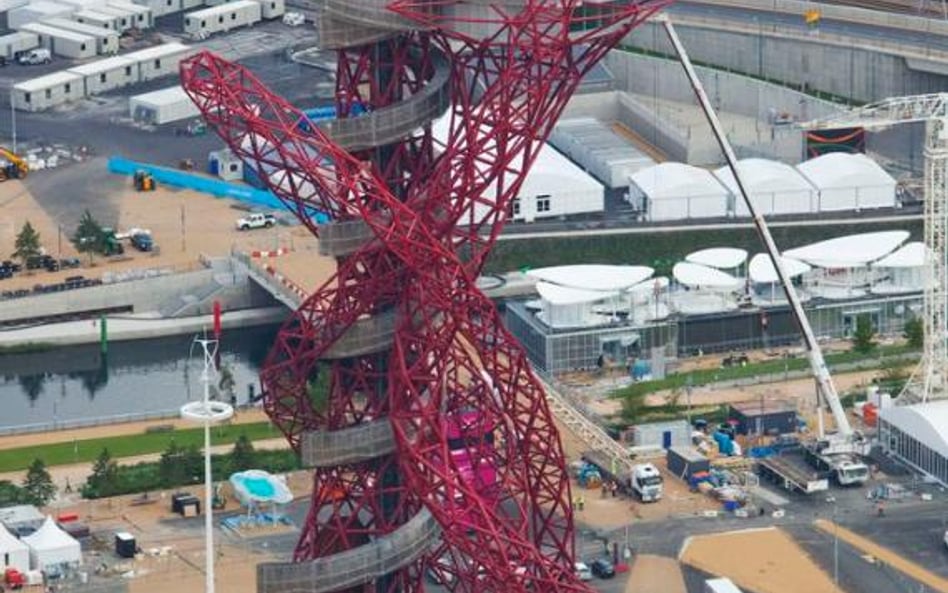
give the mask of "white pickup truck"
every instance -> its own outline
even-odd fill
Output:
[[[254,213],[237,220],[236,224],[237,230],[248,230],[258,228],[269,228],[276,224],[276,220],[274,216],[269,214]]]

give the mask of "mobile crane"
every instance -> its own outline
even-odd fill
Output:
[[[819,432],[817,439],[804,445],[807,461],[818,470],[830,473],[840,485],[862,484],[869,479],[868,467],[858,458],[868,452],[868,444],[860,434],[852,429],[811,326],[807,318],[796,290],[785,270],[782,259],[764,218],[757,210],[749,195],[734,152],[708,97],[674,28],[667,15],[659,17],[675,50],[726,160],[783,289],[793,315],[801,331],[811,370],[817,385],[817,396],[821,405],[818,417]],[[836,433],[825,433],[822,412],[822,403],[828,404],[834,418]],[[780,468],[776,467],[771,470],[779,472]]]
[[[5,181],[9,179],[22,179],[28,176],[29,168],[25,160],[20,157],[10,150],[4,147],[0,147],[0,157],[8,162],[0,168],[0,181]]]

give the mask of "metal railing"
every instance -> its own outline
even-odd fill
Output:
[[[395,310],[389,310],[358,320],[349,327],[340,339],[322,355],[324,359],[336,359],[353,357],[380,352],[391,347],[395,332]]]
[[[407,565],[425,554],[440,533],[440,527],[427,509],[422,509],[417,515],[393,532],[381,537],[370,543],[344,552],[306,562],[296,563],[262,563],[257,566],[257,593],[327,593],[363,585]]]
[[[360,462],[392,453],[395,449],[394,433],[390,423],[386,418],[339,430],[305,432],[301,444],[301,455],[303,463],[308,467],[328,467]]]

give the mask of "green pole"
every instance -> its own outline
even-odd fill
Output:
[[[100,350],[103,354],[107,353],[108,349],[108,344],[107,319],[104,315],[100,317]]]

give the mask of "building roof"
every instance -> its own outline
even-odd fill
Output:
[[[942,456],[948,458],[948,400],[938,400],[932,402],[903,406],[893,406],[880,409],[880,419],[888,422]]]
[[[146,60],[155,59],[171,55],[175,55],[192,50],[189,46],[175,42],[171,42],[133,52],[124,55],[124,57],[132,59],[141,62]]]
[[[250,6],[259,6],[259,3],[252,0],[234,0],[236,1],[209,7],[186,13],[185,18],[204,18],[221,14],[228,13],[234,10],[238,10]]]
[[[799,164],[796,169],[803,175],[818,189],[884,186],[897,184],[895,179],[873,160],[863,154],[852,154],[836,152],[826,154]]]
[[[44,516],[34,505],[17,505],[9,507],[0,508],[0,524],[11,525],[15,525],[23,523],[40,522],[44,520]]]
[[[588,290],[578,288],[566,287],[541,281],[537,283],[536,287],[537,291],[541,298],[553,305],[570,305],[594,302],[612,297],[617,297],[619,293],[616,291],[612,293],[608,292]]]
[[[55,38],[66,39],[77,42],[86,43],[94,43],[95,39],[91,36],[73,31],[63,29],[41,23],[29,23],[22,26],[22,30],[43,34]]]
[[[778,277],[768,255],[763,253],[758,253],[750,261],[748,268],[748,276],[753,282],[760,283],[774,283],[778,282]],[[783,256],[781,258],[785,273],[791,278],[801,275],[811,269],[809,265],[798,260]]]
[[[824,268],[844,268],[864,266],[887,255],[899,247],[911,234],[907,231],[885,231],[843,236],[784,251],[784,255],[806,262],[814,266]]]
[[[111,0],[106,3],[107,6],[115,8],[128,12],[138,14],[146,14],[151,12],[151,8],[130,2],[114,1]]]
[[[738,289],[742,284],[742,280],[715,268],[688,262],[678,262],[673,268],[673,277],[681,284],[689,287],[729,291]]]
[[[134,66],[139,62],[120,56],[114,56],[71,68],[68,71],[85,77],[128,67]]]
[[[175,104],[185,101],[191,102],[190,98],[181,85],[174,86],[137,95],[130,98],[137,103],[146,104],[150,106],[159,106]]]
[[[50,74],[26,80],[14,85],[14,89],[24,92],[34,92],[51,88],[64,84],[76,82],[83,79],[80,75],[67,71],[58,71]]]
[[[738,161],[738,167],[748,192],[764,191],[769,192],[798,191],[813,191],[814,187],[792,166],[778,161],[756,158],[747,158]],[[735,195],[739,195],[738,187],[732,172],[727,165],[714,171],[714,175]]]
[[[729,192],[710,171],[682,163],[666,162],[644,169],[631,175],[630,180],[647,196],[652,199],[692,197],[727,196]]]
[[[728,404],[732,409],[747,417],[754,417],[756,416],[795,411],[795,406],[790,402],[783,400],[775,400],[767,398],[762,399],[734,402]]]
[[[527,275],[546,282],[562,286],[597,291],[618,291],[627,289],[646,280],[653,275],[655,269],[644,266],[593,265],[571,265],[540,268],[528,271]]]
[[[56,14],[62,14],[74,11],[75,7],[48,0],[34,0],[13,10],[21,10],[35,13]]]
[[[926,246],[921,242],[911,242],[904,245],[899,249],[883,258],[871,264],[872,267],[883,268],[903,268],[920,267],[925,264]]]
[[[89,24],[79,22],[60,17],[55,17],[43,21],[43,23],[63,29],[77,32],[83,34],[101,38],[118,37],[119,33],[114,30]]]
[[[0,555],[13,551],[22,550],[28,550],[28,546],[12,534],[0,522]]]
[[[89,6],[89,9],[98,13],[114,17],[123,18],[127,18],[135,14],[135,12],[124,8],[110,5],[99,4]]]
[[[748,255],[747,251],[738,248],[722,247],[705,249],[693,252],[685,257],[685,261],[724,270],[737,268],[747,260]]]
[[[32,40],[37,40],[37,35],[34,33],[26,31],[19,31],[5,35],[0,36],[0,45],[4,45],[8,43],[14,43],[18,40],[22,38],[28,38]]]

